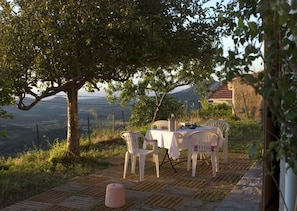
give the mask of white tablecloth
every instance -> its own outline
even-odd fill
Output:
[[[170,132],[172,131],[156,129],[148,130],[146,133],[145,137],[148,139],[154,139],[158,140],[158,147],[168,149],[168,153],[170,158],[177,159],[179,156],[179,149],[186,149],[188,145],[188,138],[191,133],[195,131],[211,130],[218,134],[219,136],[219,146],[220,148],[223,144],[225,139],[223,137],[222,133],[220,129],[216,127],[204,126],[200,126],[193,129],[189,129],[187,128],[183,129],[179,129],[176,131]],[[178,134],[181,134],[183,138],[182,139],[182,143],[178,145]],[[145,147],[146,143],[144,143]]]

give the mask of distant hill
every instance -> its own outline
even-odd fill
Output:
[[[15,114],[15,118],[11,120],[4,119],[0,119],[0,123],[2,126],[11,124],[16,125],[26,125],[39,124],[56,121],[57,122],[66,122],[67,108],[66,101],[65,97],[58,96],[48,100],[44,99],[44,100],[40,102],[31,109],[27,111],[21,110],[14,106],[4,107],[4,109],[11,113]],[[86,121],[87,118],[95,119],[95,118],[103,120],[107,119],[109,115],[114,115],[116,120],[121,120],[128,121],[128,119],[131,114],[131,103],[124,107],[122,107],[118,104],[120,103],[110,104],[105,97],[93,97],[91,98],[84,98],[78,100],[79,116],[80,121]],[[193,104],[195,109],[199,108],[198,101],[200,98],[200,96],[194,92],[194,87],[190,87],[181,91],[170,94],[170,96],[175,97],[182,102],[186,102],[192,108]]]
[[[170,96],[171,96],[175,97],[182,102],[187,102],[189,111],[190,110],[194,109],[199,109],[200,107],[199,101],[201,97],[198,93],[195,93],[198,91],[194,90],[198,87],[192,86],[188,88],[178,92],[170,94]],[[216,90],[220,84],[218,81],[213,81],[213,83],[210,88],[211,91]]]
[[[195,94],[195,86],[194,88],[193,86],[178,92],[170,94],[170,96],[175,97],[180,101],[184,103],[187,103],[188,107],[188,109],[197,109],[199,108],[199,104],[198,102],[200,98],[200,94],[199,96],[196,92]]]
[[[44,100],[40,102],[28,111],[21,110],[14,106],[4,107],[7,111],[14,114],[15,118],[13,119],[0,119],[0,130],[5,128],[8,132],[7,138],[0,136],[0,156],[6,156],[10,155],[14,156],[19,152],[34,147],[47,148],[49,143],[51,143],[57,138],[61,140],[66,138],[67,124],[67,109],[65,97],[57,96],[48,100]],[[105,126],[111,127],[114,121],[121,125],[127,123],[131,114],[131,103],[122,108],[119,103],[109,104],[106,98],[99,96],[100,97],[84,98],[80,98],[78,102],[79,114],[79,122],[80,134],[86,134],[89,129],[98,128]],[[182,102],[187,104],[190,110],[199,108],[198,100],[201,97],[194,92],[194,86],[169,95],[175,97]]]

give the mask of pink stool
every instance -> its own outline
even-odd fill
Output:
[[[112,184],[108,184],[106,188],[105,202],[105,206],[107,207],[114,208],[118,208],[124,206],[126,202],[125,197],[125,193],[123,185],[118,183],[110,183]]]

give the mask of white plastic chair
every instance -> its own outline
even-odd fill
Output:
[[[168,120],[158,120],[154,122],[151,124],[151,129],[159,129],[168,130]]]
[[[223,135],[225,140],[224,139],[223,150],[224,156],[224,160],[225,164],[227,162],[228,146],[228,135],[230,128],[230,126],[226,121],[222,120],[209,120],[203,124],[206,126],[211,126],[220,128],[221,131]]]
[[[209,154],[211,158],[211,162],[212,168],[213,177],[215,177],[219,169],[219,165],[217,153],[218,144],[219,140],[219,136],[214,132],[212,131],[207,130],[203,131],[198,131],[192,132],[189,136],[189,145],[187,163],[187,171],[191,170],[190,169],[190,164],[192,159],[192,177],[195,177],[196,171],[197,162],[198,154],[202,153],[203,154]]]
[[[180,151],[183,150],[187,150],[188,148],[188,143],[185,139],[184,141],[184,135],[178,132],[173,133],[175,134],[175,136],[177,143],[178,148]]]
[[[153,161],[155,162],[156,170],[157,177],[159,178],[159,162],[158,153],[157,140],[149,140],[145,138],[142,134],[131,132],[124,131],[119,135],[126,141],[127,147],[127,151],[125,154],[125,159],[123,177],[125,180],[129,159],[130,155],[131,157],[131,173],[135,173],[136,162],[136,158],[139,157],[139,163],[140,181],[144,181],[144,175],[145,163],[146,155],[153,154]],[[139,148],[139,142],[142,140],[150,143],[154,146],[152,150],[150,150]]]

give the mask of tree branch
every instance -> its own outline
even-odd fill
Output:
[[[38,94],[32,91],[32,88],[29,88],[24,91],[26,92],[21,93],[19,97],[19,101],[17,105],[19,109],[24,110],[29,110],[33,107],[40,101],[45,98],[51,96],[53,96],[60,92],[66,92],[71,88],[75,87],[79,89],[86,83],[86,79],[83,77],[79,76],[75,78],[70,80],[64,84],[60,85],[59,85],[56,87],[53,86],[49,87],[44,91],[40,94]],[[26,99],[27,95],[33,96],[34,98],[35,99],[28,104],[25,104],[24,101]]]

